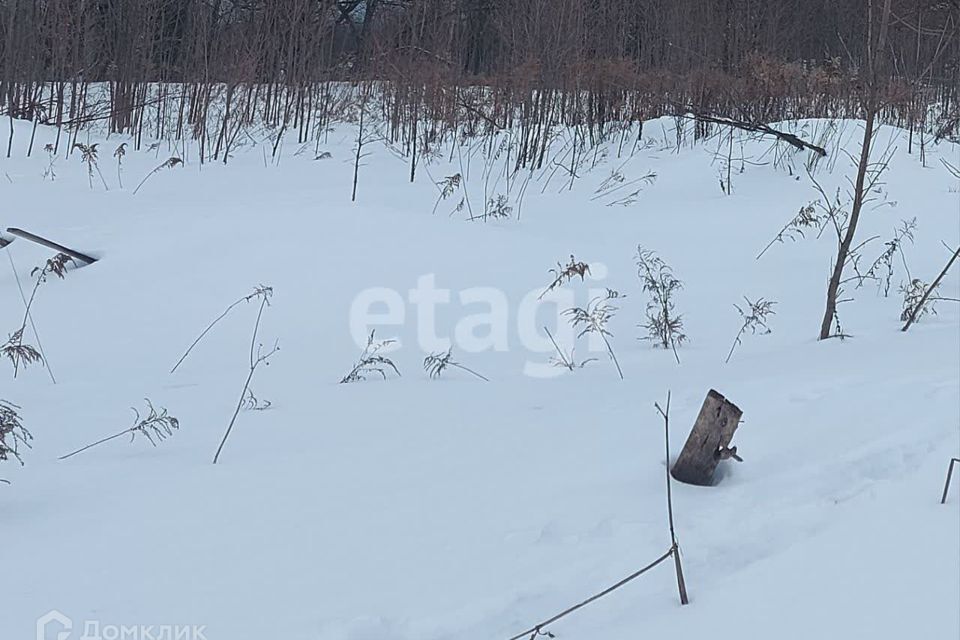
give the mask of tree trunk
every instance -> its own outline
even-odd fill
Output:
[[[731,457],[740,460],[736,453],[736,447],[729,446],[742,415],[742,411],[718,392],[711,389],[705,399],[695,423],[681,452],[671,472],[675,479],[685,483],[704,486],[714,485],[713,476],[720,461]]]
[[[874,128],[876,112],[872,103],[868,109],[856,180],[854,190],[854,198],[848,223],[842,240],[839,246],[830,280],[828,286],[826,308],[822,321],[818,340],[823,340],[833,337],[832,330],[836,314],[837,302],[844,269],[847,263],[865,198],[866,194],[864,193],[866,176],[870,162],[870,154]]]
[[[865,100],[866,122],[854,191],[854,197],[847,226],[839,245],[836,259],[828,286],[826,306],[820,329],[819,340],[824,340],[833,336],[832,328],[836,318],[836,312],[844,268],[848,262],[863,205],[868,194],[864,192],[874,185],[866,186],[866,180],[870,165],[870,154],[876,118],[881,106],[879,95],[879,72],[885,52],[887,34],[891,9],[891,0],[883,0],[883,5],[878,24],[879,34],[874,41],[873,30],[875,26],[874,13],[874,0],[868,0],[866,53],[867,57],[867,92]]]

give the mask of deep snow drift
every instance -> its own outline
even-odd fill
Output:
[[[179,150],[127,151],[119,184],[113,150],[122,140],[100,140],[99,168],[111,190],[75,156],[57,158],[51,182],[44,146],[56,132],[40,129],[31,158],[24,158],[31,127],[18,128],[12,159],[0,160],[0,226],[27,229],[101,258],[41,286],[32,312],[56,385],[39,364],[20,372],[0,362],[0,398],[16,403],[35,439],[23,466],[0,465],[0,562],[0,639],[33,639],[37,619],[53,609],[72,619],[72,639],[86,630],[200,625],[207,640],[358,640],[505,639],[627,575],[667,550],[663,430],[653,405],[672,391],[672,456],[678,453],[708,389],[717,388],[745,411],[735,442],[745,462],[725,463],[718,487],[673,486],[677,526],[691,604],[681,608],[670,563],[548,628],[561,639],[709,635],[718,638],[948,638],[960,635],[960,485],[944,507],[938,504],[947,462],[960,452],[960,308],[950,301],[901,334],[899,285],[909,278],[898,259],[889,297],[871,283],[849,293],[840,315],[848,340],[816,341],[834,244],[831,230],[775,245],[758,261],[755,257],[799,209],[818,197],[803,167],[809,158],[762,139],[735,139],[732,196],[721,192],[717,140],[676,149],[670,121],[647,123],[643,147],[618,159],[616,144],[584,162],[575,181],[556,165],[535,173],[517,203],[526,170],[511,178],[511,219],[467,222],[470,210],[454,211],[466,189],[474,215],[507,187],[499,162],[487,178],[479,151],[446,152],[408,183],[408,164],[378,143],[367,147],[356,203],[350,203],[353,129],[337,128],[321,146],[327,160],[288,141],[277,164],[266,146],[241,148],[227,165],[196,163],[158,172],[133,196],[142,177]],[[877,148],[896,148],[879,197],[865,212],[858,238],[880,237],[863,250],[870,263],[903,220],[917,217],[916,241],[903,245],[911,276],[930,282],[960,240],[960,187],[938,160],[960,164],[957,145],[929,147],[925,167],[907,149],[907,133],[884,127]],[[633,262],[639,244],[665,258],[685,285],[676,300],[689,340],[675,356],[640,340],[645,300]],[[607,286],[623,294],[609,329],[625,381],[603,353],[578,340],[577,359],[598,358],[572,374],[547,364],[554,352],[541,327],[549,326],[568,349],[575,335],[557,324],[557,311],[586,302]],[[210,463],[245,381],[257,305],[239,304],[171,375],[171,366],[209,321],[259,283],[275,287],[258,334],[266,347],[281,346],[251,385],[267,411],[242,411],[218,465]],[[8,255],[24,287],[51,252],[19,238],[0,252],[0,322],[4,336],[19,325],[23,309]],[[180,419],[180,430],[154,449],[145,439],[119,438],[61,462],[57,457],[126,428],[145,397]],[[403,376],[337,385],[353,364],[368,329],[399,342],[390,354]],[[854,172],[840,149],[857,152],[861,127],[844,123],[816,175],[829,195]],[[769,335],[747,335],[727,365],[723,363],[741,322],[734,306],[745,297],[777,300]],[[612,206],[596,192],[618,167],[626,182],[654,172],[629,206]],[[536,300],[552,278],[547,270],[573,255],[591,265],[591,274]],[[454,368],[432,381],[421,365],[427,352],[444,350],[450,340],[457,361],[491,379],[490,383]],[[461,171],[465,183],[431,213],[440,194],[434,183]],[[960,269],[953,269],[940,293],[958,298]],[[56,621],[45,632],[55,639],[64,628]],[[807,136],[824,123],[804,123]]]

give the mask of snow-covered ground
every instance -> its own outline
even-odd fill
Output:
[[[72,633],[54,620],[45,637],[75,639],[96,628],[107,639],[120,629],[198,627],[207,640],[504,640],[631,573],[668,550],[662,423],[653,406],[672,392],[672,456],[677,455],[707,391],[714,387],[745,411],[735,440],[744,463],[724,463],[718,487],[673,486],[676,522],[691,605],[681,608],[671,562],[548,628],[561,639],[708,636],[718,638],[951,638],[960,635],[960,485],[944,507],[938,504],[948,461],[960,452],[960,305],[949,302],[902,334],[897,286],[908,278],[898,259],[889,298],[868,283],[840,308],[846,340],[816,341],[834,245],[832,231],[761,250],[815,193],[803,167],[809,156],[791,151],[775,166],[769,138],[735,144],[732,196],[718,186],[726,138],[676,149],[670,121],[647,123],[644,148],[618,159],[616,144],[584,162],[574,183],[555,165],[533,175],[517,204],[526,171],[513,177],[511,219],[469,222],[467,207],[453,214],[464,187],[435,207],[442,178],[461,171],[474,215],[507,186],[502,176],[485,177],[483,157],[464,148],[420,169],[410,185],[408,163],[377,143],[366,146],[356,203],[350,203],[354,130],[337,127],[321,147],[328,160],[287,141],[278,164],[270,161],[270,144],[238,150],[227,165],[188,163],[154,175],[132,196],[141,178],[175,152],[165,146],[124,156],[120,189],[113,151],[122,140],[97,139],[107,192],[76,155],[55,160],[55,181],[44,177],[52,131],[39,129],[32,158],[24,157],[31,127],[17,128],[13,158],[0,160],[0,226],[24,228],[101,258],[41,286],[32,312],[56,385],[39,364],[20,372],[0,362],[0,398],[18,404],[35,440],[22,468],[10,461],[0,468],[0,553],[0,639],[30,640],[39,617],[55,609],[71,620]],[[903,219],[917,218],[916,241],[903,247],[912,277],[932,281],[960,240],[960,187],[938,160],[960,164],[960,148],[945,143],[927,149],[926,167],[907,148],[907,133],[884,127],[877,147],[896,148],[879,198],[865,210],[859,237],[880,236],[863,251],[872,262]],[[634,260],[638,245],[656,251],[685,283],[676,300],[689,340],[675,356],[640,340],[645,301]],[[551,366],[546,324],[568,348],[575,337],[557,312],[586,302],[609,286],[624,295],[609,326],[624,381],[604,354],[580,339],[576,356],[599,358],[571,374]],[[267,349],[279,340],[280,351],[257,371],[251,387],[269,410],[241,412],[217,466],[210,463],[246,379],[257,303],[239,304],[171,375],[170,368],[209,321],[260,283],[275,288],[258,334]],[[21,321],[22,307],[8,254],[24,287],[51,252],[18,238],[0,254],[0,328],[6,337]],[[123,437],[60,462],[58,457],[130,426],[145,397],[180,420],[180,430],[159,446]],[[403,376],[342,385],[369,329],[398,342],[390,354]],[[769,335],[747,335],[727,365],[724,360],[741,323],[735,307],[746,296],[777,301]],[[840,148],[857,153],[860,125],[846,123],[816,175],[829,194],[854,172]],[[655,172],[631,206],[610,206],[596,191],[617,167],[627,181]],[[424,355],[451,345],[457,361],[491,379],[488,383],[454,368],[432,381],[422,367]],[[591,265],[591,273],[536,300],[552,279],[547,270],[573,255]],[[960,269],[954,267],[940,294],[958,298]]]

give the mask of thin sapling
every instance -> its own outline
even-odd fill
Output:
[[[252,395],[250,388],[254,376],[260,365],[269,366],[269,359],[280,350],[279,343],[275,342],[273,347],[265,349],[263,344],[258,341],[259,331],[264,309],[270,305],[270,295],[261,294],[259,297],[260,303],[249,347],[249,367],[246,379],[234,412],[213,458],[213,464],[217,463],[228,438],[231,433],[241,409],[249,405],[249,399]],[[261,286],[260,290],[273,292],[272,288]]]
[[[48,163],[42,175],[44,179],[50,178],[51,182],[55,181],[56,177],[55,164],[57,157],[54,145],[51,142],[45,145],[44,150],[47,154],[48,159]]]
[[[71,257],[63,253],[59,253],[55,256],[47,260],[43,266],[34,268],[30,274],[36,278],[30,297],[26,300],[23,319],[19,327],[9,337],[7,343],[0,347],[0,353],[12,361],[14,368],[14,377],[16,378],[21,367],[36,362],[46,362],[42,354],[35,349],[23,343],[24,335],[28,322],[32,322],[31,311],[41,284],[46,283],[51,275],[64,280],[69,262],[75,264]]]
[[[615,290],[608,288],[603,296],[597,296],[590,301],[585,308],[575,307],[566,310],[563,314],[568,316],[573,327],[580,330],[577,335],[578,339],[587,334],[598,335],[602,340],[610,358],[614,364],[621,379],[624,379],[623,373],[609,340],[613,336],[607,328],[607,324],[616,314],[618,307],[614,306],[611,301],[625,297]]]
[[[114,152],[113,156],[117,161],[117,169],[118,183],[121,189],[123,189],[122,174],[122,163],[126,153],[127,143],[124,142],[119,145]]]
[[[864,273],[856,273],[857,289],[867,281],[877,281],[878,290],[883,290],[884,297],[888,297],[895,271],[894,258],[898,255],[909,279],[910,273],[903,250],[904,242],[913,242],[916,228],[916,217],[911,220],[903,220],[900,227],[895,230],[893,238],[885,243],[885,249]],[[857,263],[853,262],[856,270]]]
[[[253,292],[233,302],[216,318],[206,327],[188,348],[173,367],[170,373],[174,373],[192,351],[212,329],[232,311],[236,307],[244,303],[248,303],[255,300],[260,300],[262,309],[263,303],[269,304],[269,300],[273,294],[273,288],[262,284],[255,287]]]
[[[79,150],[81,154],[81,160],[87,167],[89,184],[91,191],[93,188],[93,183],[94,171],[99,176],[103,185],[106,190],[110,190],[99,168],[98,161],[98,144],[86,145],[78,142],[74,144],[74,148]]]
[[[649,296],[645,311],[646,320],[639,325],[648,333],[641,339],[650,341],[665,349],[672,349],[678,364],[680,361],[676,348],[688,339],[684,332],[683,315],[676,313],[675,304],[676,293],[683,289],[683,284],[674,274],[671,268],[655,252],[638,247],[637,259],[638,273],[642,288]]]
[[[97,446],[129,434],[132,443],[139,435],[149,441],[151,445],[155,447],[172,435],[179,427],[178,419],[169,415],[166,409],[161,407],[158,411],[149,399],[144,399],[147,406],[147,416],[142,416],[136,408],[130,407],[135,416],[132,426],[120,432],[99,440],[58,458],[62,460],[69,458]]]
[[[439,191],[439,196],[434,205],[432,213],[435,214],[440,202],[447,199],[456,191],[460,188],[462,177],[460,173],[457,173],[446,177],[436,183]]]
[[[776,313],[772,308],[778,303],[760,298],[753,302],[745,296],[746,308],[735,304],[734,306],[741,318],[741,326],[734,340],[725,362],[729,362],[736,347],[742,344],[742,339],[748,332],[752,335],[760,334],[765,335],[772,333],[772,329],[767,324],[768,318]]]

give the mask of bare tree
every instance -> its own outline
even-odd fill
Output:
[[[820,328],[819,339],[824,340],[834,336],[833,329],[837,316],[837,305],[845,268],[848,264],[863,206],[871,187],[867,182],[871,163],[871,151],[878,114],[883,105],[881,93],[880,74],[887,47],[887,35],[891,12],[891,0],[881,0],[883,4],[878,9],[876,0],[867,0],[868,7],[865,82],[865,95],[863,101],[865,124],[853,193],[853,199],[850,212],[843,230],[839,232],[839,244],[827,290],[826,306]]]

